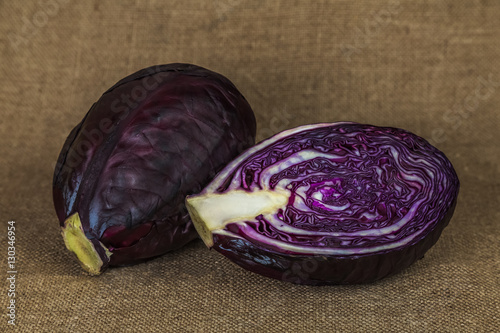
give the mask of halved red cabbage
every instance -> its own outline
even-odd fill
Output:
[[[405,130],[344,122],[307,125],[282,132],[249,149],[234,160],[199,194],[187,196],[187,207],[198,232],[208,247],[215,249],[245,269],[273,278],[300,284],[322,285],[327,284],[350,284],[371,282],[398,272],[424,256],[425,252],[434,245],[453,214],[459,190],[459,181],[452,165],[445,155],[422,138]]]

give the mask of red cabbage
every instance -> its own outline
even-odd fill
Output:
[[[243,268],[265,276],[300,284],[322,285],[329,284],[351,284],[372,282],[400,271],[422,257],[429,248],[434,245],[453,214],[459,190],[459,181],[452,165],[445,155],[422,138],[405,130],[344,122],[308,125],[282,132],[249,149],[234,160],[199,194],[188,196],[187,207],[202,239],[209,248],[213,248]]]
[[[143,69],[123,79],[106,91],[69,135],[60,154],[53,178],[53,190],[54,202],[66,246],[75,253],[83,267],[92,274],[99,274],[109,265],[133,264],[178,248],[198,237],[183,203],[186,195],[199,192],[226,164],[244,150],[254,144],[256,126],[254,114],[246,100],[231,82],[221,75],[197,66],[186,64],[169,64]]]

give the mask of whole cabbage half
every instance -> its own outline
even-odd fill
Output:
[[[320,285],[365,283],[380,279],[400,271],[422,257],[434,245],[453,214],[459,190],[459,181],[452,165],[445,155],[422,138],[405,130],[352,123],[323,123],[304,126],[282,132],[249,149],[233,161],[200,193],[187,197],[187,206],[197,229],[207,246],[215,249],[243,268],[273,278],[300,284]]]
[[[60,154],[53,178],[53,198],[66,246],[76,254],[83,268],[92,274],[99,274],[109,265],[124,265],[136,263],[181,247],[197,236],[184,204],[185,196],[199,192],[226,164],[244,150],[254,144],[256,127],[254,114],[244,97],[227,78],[209,70],[190,64],[168,64],[143,69],[121,80],[103,94],[69,135]]]

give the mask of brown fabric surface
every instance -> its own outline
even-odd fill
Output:
[[[196,1],[87,1],[50,0],[44,1],[0,1],[0,48],[1,156],[0,277],[7,280],[7,221],[16,220],[16,329],[23,332],[442,332],[499,332],[500,267],[499,204],[500,196],[499,137],[500,113],[500,2],[496,0],[470,1],[262,1],[238,0]],[[446,153],[456,168],[462,184],[456,213],[437,244],[418,262],[400,274],[374,284],[358,286],[308,287],[271,280],[243,270],[197,241],[176,252],[137,266],[109,270],[99,278],[86,275],[63,245],[50,193],[53,169],[65,138],[103,91],[128,74],[150,65],[186,61],[220,72],[232,80],[254,108],[258,122],[258,141],[278,131],[308,123],[345,120],[404,128],[425,137]],[[4,282],[0,291],[1,316],[0,331],[7,331],[8,282]]]

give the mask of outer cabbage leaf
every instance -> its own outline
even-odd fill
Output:
[[[256,125],[253,112],[245,99],[232,83],[222,75],[194,65],[184,64],[169,64],[144,69],[121,80],[102,95],[68,137],[60,154],[53,180],[54,203],[66,245],[71,251],[75,252],[83,267],[93,274],[99,274],[109,265],[133,264],[178,248],[198,237],[184,205],[185,196],[199,192],[227,163],[245,149],[254,144]]]

